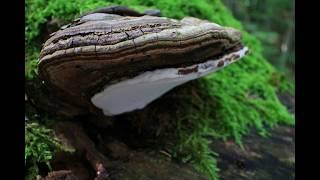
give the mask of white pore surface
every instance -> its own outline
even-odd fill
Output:
[[[245,47],[238,51],[224,56],[219,59],[215,60],[209,60],[203,63],[198,64],[187,67],[181,68],[167,68],[151,71],[145,72],[131,79],[125,80],[115,84],[107,86],[104,90],[94,95],[91,99],[92,103],[97,107],[103,110],[103,113],[107,116],[111,116],[120,114],[143,108],[151,102],[164,94],[175,87],[190,81],[206,75],[222,68],[235,61],[224,61],[225,59],[235,55],[239,55],[239,59],[243,57],[248,49],[249,48]],[[198,66],[198,71],[187,74],[179,74],[179,69],[188,69],[192,68]],[[223,66],[219,67],[216,65],[221,61],[225,62]]]

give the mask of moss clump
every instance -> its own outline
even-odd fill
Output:
[[[27,80],[31,80],[37,76],[38,74],[37,65],[38,67],[38,62],[39,52],[40,52],[39,48],[33,47],[29,47],[26,52],[25,57],[25,58],[27,61],[25,63],[25,76]]]
[[[49,161],[52,159],[53,155],[56,151],[61,151],[72,152],[74,151],[63,146],[55,136],[52,130],[47,128],[47,127],[36,122],[35,122],[25,124],[25,164],[27,168],[27,174],[26,179],[35,179],[39,172],[37,164],[40,163],[45,163],[50,169],[50,165]]]
[[[234,138],[237,143],[241,145],[241,137],[249,132],[250,128],[256,128],[261,135],[267,135],[265,125],[273,127],[280,123],[294,124],[294,118],[280,102],[277,97],[277,91],[286,91],[290,93],[294,93],[294,88],[293,84],[282,77],[263,57],[260,44],[256,38],[245,32],[240,22],[234,19],[232,15],[219,0],[178,0],[174,1],[168,0],[155,1],[151,0],[113,0],[109,1],[99,0],[77,0],[73,1],[57,0],[43,1],[45,0],[28,0],[26,3],[27,12],[26,19],[27,66],[26,77],[30,79],[34,76],[36,65],[35,61],[40,45],[38,41],[41,32],[40,31],[47,21],[54,18],[66,22],[74,18],[83,12],[99,7],[114,4],[127,5],[137,10],[141,11],[147,8],[156,8],[161,10],[164,16],[175,18],[181,18],[185,16],[192,16],[212,21],[222,25],[236,28],[242,30],[243,34],[243,41],[249,48],[251,52],[247,57],[217,73],[203,78],[194,82],[198,88],[194,90],[193,98],[176,111],[184,111],[177,121],[178,126],[176,133],[179,142],[175,150],[175,156],[185,161],[191,162],[199,170],[207,174],[213,179],[218,179],[215,155],[208,147],[208,136],[215,138]]]

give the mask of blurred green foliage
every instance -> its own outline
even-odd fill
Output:
[[[258,38],[262,43],[264,56],[280,70],[284,72],[290,76],[294,76],[295,54],[295,26],[294,22],[295,10],[295,0],[269,0],[265,1],[257,0],[240,0],[236,1],[232,0],[223,0],[227,7],[231,9],[233,15],[243,23],[245,29],[251,34]]]
[[[163,15],[168,17],[180,19],[185,16],[193,16],[215,22],[224,26],[228,26],[240,29],[243,33],[243,42],[248,46],[251,51],[249,55],[238,62],[212,75],[203,78],[195,82],[199,88],[195,89],[195,94],[178,109],[176,111],[182,112],[177,119],[173,116],[171,121],[177,121],[178,125],[176,133],[178,141],[174,156],[184,162],[190,162],[199,170],[214,179],[218,179],[218,170],[215,158],[216,154],[209,148],[210,141],[208,139],[224,139],[231,138],[235,139],[238,144],[242,145],[241,139],[243,135],[248,134],[251,128],[256,128],[261,135],[268,135],[265,126],[273,127],[281,123],[294,124],[294,118],[280,102],[277,96],[277,92],[281,91],[294,92],[294,86],[265,59],[262,54],[262,48],[258,39],[251,33],[246,32],[242,24],[232,16],[231,12],[224,6],[220,0],[161,0],[157,1],[149,0],[76,0],[72,1],[58,0],[27,0],[26,7],[26,67],[29,68],[26,72],[26,78],[30,80],[35,76],[37,56],[41,47],[41,30],[45,27],[47,22],[53,19],[57,19],[65,23],[80,15],[82,13],[103,6],[114,4],[126,5],[134,9],[141,11],[147,8],[156,8],[161,10]],[[269,34],[258,32],[255,35],[261,39],[265,39],[272,42],[277,41],[278,35],[274,33]]]

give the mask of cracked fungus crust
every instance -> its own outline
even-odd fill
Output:
[[[149,103],[174,87],[196,78],[201,75],[201,69],[194,67],[190,69],[180,68],[206,62],[210,59],[218,59],[222,56],[238,51],[243,47],[241,40],[241,32],[233,28],[220,26],[201,19],[186,17],[179,21],[170,18],[144,16],[140,17],[120,17],[116,20],[99,20],[75,23],[54,33],[45,43],[40,53],[39,74],[45,81],[49,88],[56,92],[57,96],[71,104],[85,108],[94,105],[103,110],[106,115],[115,115],[143,108]],[[109,87],[100,97],[91,100],[92,96],[105,87]],[[148,76],[140,75],[147,71],[155,72]],[[129,81],[122,80],[122,78],[137,77]],[[228,62],[220,62],[217,66],[222,67]],[[110,85],[119,81],[124,82],[114,85]]]
[[[209,60],[203,63],[181,68],[166,68],[145,72],[131,79],[125,80],[115,84],[108,86],[102,91],[94,95],[91,99],[92,103],[97,107],[102,110],[105,115],[110,116],[124,113],[143,108],[156,99],[175,87],[190,81],[212,73],[230,64],[243,57],[248,52],[248,48],[245,47],[240,50],[226,55],[218,59],[213,60]]]

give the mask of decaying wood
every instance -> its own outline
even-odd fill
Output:
[[[61,121],[52,125],[58,137],[66,146],[74,148],[77,151],[68,155],[65,152],[57,156],[52,163],[54,170],[56,164],[66,163],[62,168],[71,169],[75,176],[81,180],[85,177],[88,180],[89,176],[83,175],[89,172],[96,172],[90,176],[90,177],[94,176],[97,180],[102,179],[169,179],[190,179],[208,180],[205,176],[201,175],[194,169],[190,166],[185,164],[176,164],[172,161],[165,160],[161,154],[153,155],[153,156],[146,152],[134,150],[127,146],[123,142],[116,140],[111,140],[102,135],[99,139],[99,145],[95,144],[91,138],[87,134],[85,130],[79,122],[72,122]],[[87,169],[79,168],[79,166],[75,167],[73,163],[80,163],[84,160],[88,162],[90,167],[87,167]],[[69,157],[73,155],[73,159]],[[82,171],[88,171],[85,173]]]
[[[77,154],[78,153],[83,154],[85,158],[90,164],[93,170],[94,168],[95,170],[97,162],[98,163],[100,163],[107,167],[111,164],[109,160],[102,154],[96,149],[95,145],[92,141],[87,135],[83,129],[79,124],[71,122],[58,122],[53,125],[53,129],[54,129],[59,139],[62,140],[65,145],[70,146],[74,149],[75,149]]]
[[[55,171],[48,173],[49,174],[45,177],[44,178],[40,176],[37,177],[37,180],[78,180],[78,178],[71,172],[73,171],[67,170],[58,170],[60,171]]]

